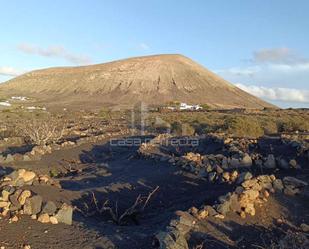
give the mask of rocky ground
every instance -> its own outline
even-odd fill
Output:
[[[6,146],[7,141],[2,141],[1,181],[0,212],[0,248],[183,248],[308,248],[309,214],[308,196],[309,152],[308,139],[299,135],[292,136],[262,137],[258,139],[234,138],[220,134],[193,136],[191,146],[178,146],[176,138],[169,135],[130,137],[129,130],[122,129],[118,130],[113,128],[102,133],[86,131],[76,139],[67,139],[48,145],[38,145],[22,150],[25,145]],[[110,144],[110,138],[117,138],[121,143],[123,137],[134,139],[144,142],[136,146],[124,145],[120,143],[116,146]]]

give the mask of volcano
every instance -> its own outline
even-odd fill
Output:
[[[13,96],[20,95],[33,98],[42,103],[49,105],[68,107],[70,106],[95,107],[106,105],[128,107],[140,102],[158,106],[163,105],[171,101],[179,101],[191,104],[206,104],[214,108],[228,109],[233,108],[245,108],[260,109],[274,106],[242,90],[185,56],[176,54],[166,54],[131,58],[107,63],[86,66],[49,68],[30,72],[10,80],[0,85],[0,92]]]

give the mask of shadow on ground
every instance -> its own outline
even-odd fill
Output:
[[[112,146],[108,142],[101,145],[95,145],[90,151],[83,151],[80,155],[80,160],[85,164],[98,165],[98,171],[104,167],[104,174],[100,175],[93,172],[89,175],[82,178],[75,179],[74,177],[62,180],[61,184],[64,189],[74,191],[82,191],[83,197],[72,202],[81,209],[85,210],[85,203],[92,209],[94,208],[93,201],[91,205],[92,193],[94,194],[99,204],[108,201],[110,206],[116,211],[116,205],[120,214],[133,205],[137,197],[140,195],[145,197],[158,186],[159,188],[154,194],[148,203],[143,213],[136,217],[122,226],[115,224],[108,213],[86,218],[80,213],[76,213],[74,219],[80,222],[86,227],[95,231],[102,236],[108,236],[110,240],[121,248],[151,248],[154,234],[159,230],[164,229],[174,215],[176,210],[186,210],[193,206],[199,206],[205,203],[211,204],[216,200],[218,196],[225,194],[231,190],[231,186],[225,185],[212,185],[192,174],[186,173],[166,162],[160,162],[152,160],[146,160],[138,156],[137,150],[138,146]]]

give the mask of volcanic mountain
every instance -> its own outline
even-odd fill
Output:
[[[191,104],[207,104],[213,107],[220,108],[256,108],[273,107],[272,105],[247,93],[221,78],[190,59],[182,55],[166,54],[132,58],[101,64],[76,67],[67,67],[51,68],[33,71],[22,75],[6,82],[0,85],[0,92],[12,95],[20,95],[34,98],[43,103],[66,107],[71,106],[98,107],[104,105],[125,106],[129,107],[140,101],[153,105],[162,105],[172,101],[179,101]]]

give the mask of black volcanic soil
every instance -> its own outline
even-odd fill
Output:
[[[174,215],[175,210],[186,210],[192,206],[199,206],[206,203],[211,205],[217,197],[231,190],[231,186],[223,184],[219,185],[210,184],[192,174],[185,173],[165,162],[159,162],[139,158],[136,152],[137,147],[116,147],[112,146],[106,141],[98,144],[88,144],[74,148],[61,150],[45,156],[38,162],[17,163],[13,165],[7,165],[8,168],[29,168],[41,173],[48,173],[52,168],[65,172],[64,168],[72,168],[72,172],[59,178],[62,186],[61,190],[43,186],[33,186],[32,190],[49,200],[70,202],[75,206],[81,207],[85,200],[84,195],[93,191],[100,202],[108,199],[112,203],[118,203],[119,213],[132,205],[139,194],[146,195],[159,185],[159,189],[154,195],[142,215],[122,226],[116,224],[107,216],[85,218],[81,213],[74,211],[73,226],[61,225],[42,224],[24,216],[16,223],[10,223],[5,219],[0,219],[0,246],[7,248],[21,248],[28,243],[32,248],[64,248],[68,249],[101,248],[123,248],[127,249],[144,248],[153,248],[153,236],[159,230],[164,229]],[[192,248],[200,242],[211,246],[206,248],[251,248],[245,245],[252,244],[261,245],[262,241],[258,234],[269,233],[274,230],[269,228],[276,218],[285,218],[297,223],[308,222],[308,202],[297,197],[281,200],[275,198],[270,198],[266,207],[259,210],[256,216],[243,220],[236,216],[227,217],[224,221],[211,219],[199,223],[199,232],[193,233],[191,240]],[[73,169],[80,169],[77,173]],[[269,242],[268,236],[264,239]],[[285,210],[281,206],[286,206]]]
[[[12,164],[13,168],[26,167],[45,174],[55,167],[61,168],[64,163],[63,159],[74,161],[81,160],[76,166],[84,170],[78,174],[70,174],[60,179],[63,189],[59,190],[46,186],[32,187],[33,191],[38,193],[47,199],[57,201],[66,201],[80,207],[83,203],[82,196],[92,190],[100,200],[109,199],[112,204],[118,202],[119,211],[123,210],[132,205],[139,194],[146,195],[159,185],[159,189],[149,203],[143,215],[137,219],[138,224],[131,223],[127,226],[119,226],[115,224],[107,217],[85,218],[76,211],[74,215],[74,222],[73,226],[59,225],[46,225],[32,220],[25,216],[17,223],[8,224],[7,220],[0,220],[0,244],[10,248],[19,248],[24,244],[30,244],[32,248],[87,248],[108,248],[112,245],[122,248],[147,248],[151,247],[153,235],[160,229],[164,229],[176,210],[185,210],[194,205],[198,206],[207,201],[213,201],[214,197],[225,193],[229,190],[224,186],[211,186],[205,181],[198,179],[193,174],[184,174],[175,167],[171,167],[166,163],[140,159],[136,157],[136,147],[131,148],[125,147],[111,147],[107,144],[87,145],[76,148],[58,151],[46,156],[40,162]],[[203,194],[207,189],[207,195]],[[103,162],[107,164],[102,166]]]

